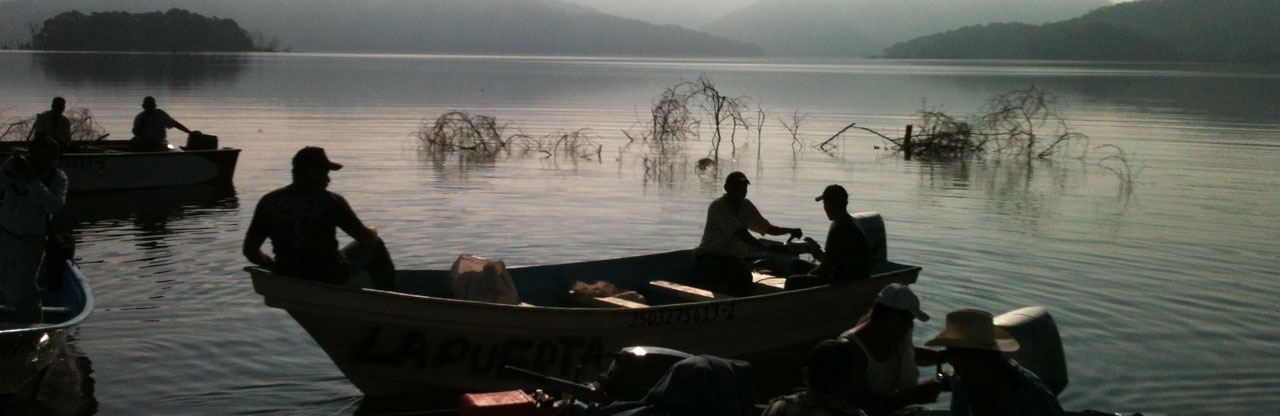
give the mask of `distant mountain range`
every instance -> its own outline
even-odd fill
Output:
[[[854,57],[879,55],[890,45],[917,37],[971,25],[1004,22],[1016,22],[1036,24],[1068,19],[1111,4],[1109,0],[763,0],[741,10],[727,15],[709,24],[705,29],[710,33],[724,37],[754,43],[762,47],[767,55],[784,56]]]
[[[1143,0],[1106,7],[1070,20],[1042,25],[1002,24],[972,26],[902,42],[887,49],[885,56],[895,58],[1055,59],[1060,60],[1132,60],[1280,62],[1280,0]]]
[[[278,38],[280,47],[300,51],[412,53],[594,55],[741,56],[761,55],[763,50],[751,44],[719,37],[673,25],[659,25],[603,14],[589,8],[553,0],[279,0],[257,1],[195,0],[10,0],[0,2],[0,44],[16,46],[29,42],[32,24],[37,28],[45,19],[66,11],[77,10],[86,13],[100,11],[148,12],[180,8],[205,15],[233,19],[248,31],[262,33],[265,38]]]

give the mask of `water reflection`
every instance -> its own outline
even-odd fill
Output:
[[[79,351],[70,340],[59,344],[53,359],[40,377],[6,399],[0,399],[0,415],[26,415],[59,416],[91,415],[96,413],[99,405],[95,397],[94,381],[92,377],[93,370],[90,360]]]
[[[66,205],[55,218],[57,225],[78,228],[101,226],[111,226],[117,222],[131,220],[144,235],[168,235],[167,225],[171,220],[207,215],[221,211],[238,209],[239,203],[234,187],[229,185],[190,185],[100,193],[74,194],[68,197]]]
[[[1078,160],[1061,161],[1039,160],[1029,161],[986,161],[985,160],[929,163],[920,172],[921,189],[926,191],[926,198],[946,198],[932,191],[979,191],[986,195],[981,199],[988,204],[987,211],[1034,229],[1038,222],[1056,215],[1064,195],[1080,186],[1084,177],[1093,166]],[[942,201],[933,201],[940,205]]]
[[[207,83],[222,83],[237,80],[246,65],[247,57],[243,55],[215,54],[133,54],[111,53],[41,53],[33,55],[36,70],[49,75],[62,82],[74,84],[141,84],[150,87],[161,85],[172,87],[181,87]]]

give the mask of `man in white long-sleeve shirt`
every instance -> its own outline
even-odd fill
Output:
[[[20,322],[40,323],[42,319],[37,283],[38,272],[43,259],[48,220],[64,206],[67,191],[68,179],[64,172],[54,166],[59,150],[58,144],[46,139],[31,142],[29,154],[25,157],[13,155],[0,166],[0,192],[4,202],[0,206],[0,279],[6,304],[14,313],[15,320]]]

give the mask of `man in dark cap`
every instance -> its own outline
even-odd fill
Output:
[[[71,142],[70,122],[68,118],[63,115],[66,106],[65,99],[61,97],[55,97],[52,101],[50,110],[38,114],[33,124],[30,137],[33,139],[49,139],[53,140],[58,144],[60,148],[64,148]]]
[[[249,261],[278,273],[300,278],[338,284],[346,283],[361,267],[352,267],[350,258],[365,255],[361,252],[376,251],[380,265],[390,267],[390,259],[385,257],[385,249],[374,227],[368,227],[363,224],[343,197],[326,189],[330,181],[329,172],[341,169],[342,165],[330,161],[321,147],[305,147],[296,153],[293,159],[292,184],[267,193],[258,203],[246,236],[243,253]],[[339,250],[336,235],[337,227],[355,239],[355,243]],[[261,248],[267,238],[271,239],[275,258],[264,253]],[[376,285],[386,287],[391,284],[374,276]]]
[[[175,128],[188,134],[193,132],[175,120],[163,110],[157,108],[156,101],[152,96],[146,96],[142,105],[143,111],[136,116],[133,125],[132,132],[134,136],[130,143],[130,150],[140,152],[157,152],[168,151],[167,129]]]
[[[821,195],[815,198],[815,201],[821,201],[827,217],[831,222],[825,245],[826,251],[817,251],[811,254],[821,262],[808,274],[840,280],[854,280],[868,278],[873,265],[870,248],[866,237],[847,210],[848,204],[848,193],[841,185],[833,184],[826,187]]]
[[[724,184],[725,194],[710,204],[701,242],[695,251],[697,264],[702,280],[699,285],[716,292],[737,295],[748,294],[753,282],[750,266],[743,259],[749,246],[767,250],[765,245],[751,235],[750,231],[775,236],[788,234],[793,238],[799,238],[803,235],[801,229],[774,226],[765,219],[751,201],[746,198],[749,181],[743,173],[735,171],[727,176]]]

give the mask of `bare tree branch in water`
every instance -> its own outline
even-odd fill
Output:
[[[506,135],[509,125],[498,121],[494,116],[474,115],[457,110],[444,113],[433,120],[423,119],[418,130],[410,135],[419,140],[419,149],[427,153],[464,152],[466,156],[491,159],[503,154],[527,155],[537,153],[554,160],[559,157],[567,157],[573,160],[589,160],[594,156],[598,161],[602,153],[602,146],[595,143],[595,135],[587,129],[571,131],[561,131],[537,138],[521,132]]]
[[[781,118],[777,119],[787,131],[791,134],[792,140],[791,148],[795,151],[804,148],[804,141],[799,136],[799,131],[802,123],[807,116],[807,114],[802,114],[794,110],[791,118],[791,124]]]
[[[109,135],[106,131],[96,120],[89,109],[80,107],[66,110],[62,113],[69,121],[72,141],[89,141],[98,140]],[[13,141],[28,140],[37,115],[33,115],[27,118],[12,118],[4,122],[4,129],[0,136],[0,141]]]

